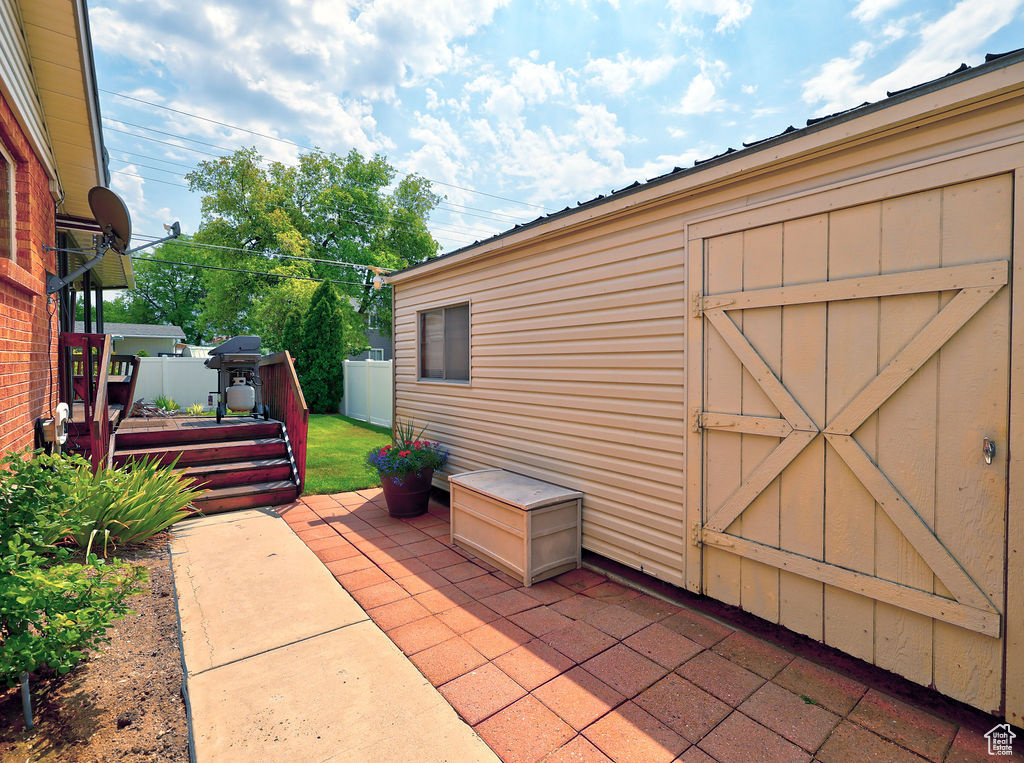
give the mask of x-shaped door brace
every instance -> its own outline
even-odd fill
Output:
[[[779,444],[705,522],[700,533],[704,542],[867,595],[895,593],[901,606],[998,637],[1000,630],[999,611],[855,439],[851,435],[876,411],[1008,282],[1008,262],[994,262],[731,293],[703,297],[699,308],[779,411],[782,419],[734,414],[701,412],[700,427],[783,438]],[[902,295],[953,290],[959,291],[866,386],[821,431],[726,313],[746,309]],[[727,527],[771,484],[820,432],[954,597],[956,601],[724,533]]]

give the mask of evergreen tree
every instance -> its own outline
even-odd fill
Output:
[[[287,314],[283,323],[280,349],[290,352],[292,356],[297,361],[302,348],[303,327],[302,322],[302,315],[298,309],[292,309]]]
[[[339,300],[330,282],[322,282],[313,294],[303,327],[299,369],[300,379],[307,404],[312,412],[336,413],[342,394],[345,351],[344,332],[344,318]]]

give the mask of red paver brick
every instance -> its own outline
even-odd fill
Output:
[[[534,600],[534,608],[515,614],[509,615],[507,618],[535,636],[539,636],[566,626],[573,622],[547,606],[536,606],[536,600]]]
[[[946,763],[993,763],[997,760],[1008,763],[1024,761],[1024,749],[1021,749],[1019,741],[1014,740],[1016,746],[1013,756],[1002,757],[997,758],[988,754],[988,741],[984,736],[984,731],[962,727],[958,731],[952,743],[945,759]]]
[[[553,609],[570,618],[576,620],[582,620],[589,615],[611,605],[604,602],[581,595],[575,595],[551,605]]]
[[[392,581],[388,581],[356,590],[350,592],[353,598],[366,610],[393,602],[407,597],[408,593],[400,586]]]
[[[626,638],[652,623],[649,619],[614,603],[608,606],[584,616],[583,620],[615,638],[621,640]]]
[[[497,619],[499,615],[479,602],[472,601],[444,611],[438,614],[438,618],[460,635]]]
[[[811,759],[810,755],[774,732],[762,726],[739,712],[734,712],[700,741],[699,747],[716,759],[724,763],[748,763],[754,759],[762,763],[802,763]],[[850,761],[857,760],[854,756]]]
[[[413,558],[413,554],[402,547],[396,547],[384,548],[369,546],[365,543],[361,543],[359,550],[366,556],[379,565]]]
[[[372,542],[375,546],[382,540],[387,540],[387,536],[383,533],[369,525],[366,529],[353,530],[343,535],[350,542],[354,544],[360,541]]]
[[[446,547],[439,542],[428,537],[426,540],[404,545],[404,548],[417,557],[423,557],[440,552],[446,551]]]
[[[553,579],[561,585],[577,592],[590,588],[608,580],[604,576],[585,569],[580,568],[561,574]]]
[[[429,567],[417,559],[413,558],[405,560],[385,563],[381,565],[381,569],[392,578],[396,580],[415,574],[419,574],[429,571]]]
[[[739,710],[755,720],[811,753],[818,749],[840,721],[840,717],[817,705],[805,702],[801,697],[772,683],[767,683],[740,705]]]
[[[467,723],[474,725],[511,704],[525,695],[526,691],[491,663],[487,663],[440,687],[440,692]]]
[[[411,594],[415,595],[441,588],[449,585],[448,581],[433,571],[428,571],[396,579],[396,581]]]
[[[570,626],[545,634],[542,639],[576,662],[580,663],[607,649],[616,643],[614,639],[586,623],[579,621],[574,621]]]
[[[563,672],[574,666],[573,662],[552,647],[536,639],[496,658],[494,664],[527,690],[532,690]]]
[[[429,590],[415,596],[416,600],[433,613],[439,613],[458,606],[471,602],[473,598],[451,584]]]
[[[577,736],[565,745],[557,749],[544,759],[544,763],[611,763],[610,759],[599,750],[583,736]]]
[[[619,763],[655,763],[674,760],[688,745],[683,738],[632,702],[627,702],[609,713],[583,731],[583,735],[608,756]]]
[[[347,557],[330,562],[325,565],[331,572],[334,576],[339,576],[359,570],[374,568],[373,563],[362,555],[357,553],[355,556]]]
[[[677,759],[678,763],[717,763],[714,758],[701,750],[696,746],[691,746]]]
[[[547,682],[533,691],[533,695],[539,699],[564,720],[576,729],[581,730],[623,702],[625,697],[583,669],[577,666]]]
[[[382,630],[387,631],[425,617],[430,614],[425,608],[413,599],[405,598],[367,611],[369,615]]]
[[[712,647],[715,652],[735,663],[766,678],[772,678],[794,659],[795,655],[770,643],[745,632],[736,631]]]
[[[593,598],[613,604],[620,604],[632,599],[641,596],[640,592],[615,582],[607,581],[590,588],[586,589],[583,593]]]
[[[456,634],[433,616],[429,616],[395,628],[387,632],[388,637],[407,655],[411,655],[454,637]]]
[[[451,550],[446,549],[438,552],[420,556],[418,558],[431,568],[439,571],[445,568],[460,564],[466,561],[465,558]]]
[[[697,742],[733,711],[731,707],[698,687],[675,674],[669,674],[638,696],[634,701],[645,710],[691,742]]]
[[[498,580],[491,574],[477,577],[455,584],[461,589],[478,600],[510,589],[510,586]]]
[[[377,528],[394,540],[397,535],[413,532],[420,532],[410,528],[403,522],[385,516],[381,518],[373,519],[371,523]],[[426,539],[421,537],[418,540]]]
[[[371,586],[389,582],[392,582],[390,577],[385,573],[376,567],[371,567],[336,576],[346,590],[353,592]]]
[[[507,763],[534,763],[571,739],[576,734],[573,730],[540,702],[531,696],[526,696],[477,725],[475,729],[489,746]]]
[[[471,670],[484,664],[487,660],[462,637],[455,637],[412,655],[411,660],[434,686],[439,686],[462,675]]]
[[[418,530],[409,527],[403,523],[401,531],[388,533],[389,537],[398,544],[403,546],[430,540],[430,537]]]
[[[479,600],[485,605],[502,615],[507,616],[537,607],[538,603],[535,599],[515,589],[510,589],[497,594]]]
[[[520,586],[518,589],[534,598],[541,603],[547,605],[573,597],[575,593],[554,581],[549,579],[534,584],[529,587]]]
[[[347,547],[351,549],[352,553],[359,554],[358,550],[353,547],[343,538],[335,533],[330,536],[309,540],[304,539],[304,542],[309,549],[315,552],[332,548],[341,547]]]
[[[857,703],[867,690],[865,685],[837,672],[797,657],[772,680],[777,684],[800,696],[807,696],[833,712],[845,716]]]
[[[474,647],[491,660],[517,647],[529,642],[532,638],[530,634],[504,618],[500,618],[467,632],[463,635]]]
[[[466,561],[459,555],[460,562],[451,565],[438,570],[441,575],[453,583],[459,582],[483,575],[487,574],[485,570],[472,562]]]
[[[666,669],[622,644],[618,644],[583,663],[582,667],[626,697],[633,697],[666,675]]]
[[[335,561],[351,557],[358,553],[350,544],[346,543],[344,545],[340,544],[323,549],[314,552],[319,559],[326,564]]]
[[[522,580],[514,577],[502,571],[496,571],[493,576],[499,580],[514,588],[522,586]]]
[[[323,525],[311,527],[307,529],[300,529],[296,531],[296,535],[305,542],[316,540],[326,538],[333,539],[344,540],[333,528],[328,525],[324,524]],[[296,521],[295,525],[299,524]]]
[[[661,600],[646,594],[642,594],[623,603],[622,606],[629,610],[646,617],[654,623],[667,617],[682,611],[681,607]]]
[[[922,763],[925,759],[849,721],[843,721],[817,752],[815,758],[823,763],[849,763],[853,761],[860,763]]]
[[[704,651],[682,665],[677,671],[683,677],[731,705],[735,707],[749,696],[765,682],[763,678],[710,651]]]
[[[661,621],[662,625],[706,647],[710,647],[722,640],[734,632],[732,628],[688,609],[682,609],[681,611]]]
[[[700,652],[704,648],[687,638],[655,622],[626,639],[624,643],[642,655],[669,669],[674,669]]]
[[[933,761],[941,760],[957,732],[956,725],[871,688],[847,717],[876,733]]]

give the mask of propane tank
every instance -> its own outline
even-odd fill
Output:
[[[232,383],[226,392],[226,404],[228,409],[234,412],[240,412],[252,410],[255,405],[255,390],[247,381],[243,374],[232,375]]]

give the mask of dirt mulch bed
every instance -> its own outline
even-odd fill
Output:
[[[103,761],[188,761],[188,732],[182,692],[182,675],[178,627],[166,535],[159,535],[144,545],[126,548],[118,554],[123,560],[146,565],[150,573],[149,591],[130,599],[134,614],[113,623],[110,644],[65,676],[34,678],[32,683],[34,730],[25,730],[19,690],[0,690],[0,761],[50,761],[64,763]]]

